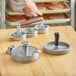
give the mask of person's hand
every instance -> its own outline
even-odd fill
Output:
[[[41,16],[42,14],[38,8],[37,8],[36,4],[32,1],[30,3],[29,1],[23,9],[23,13],[24,12],[26,16],[33,17]]]

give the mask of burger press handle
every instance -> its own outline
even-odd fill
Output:
[[[11,39],[18,41],[21,40],[25,40],[26,37],[26,33],[22,31],[21,30],[21,25],[19,24],[18,23],[16,32],[12,33],[11,35]]]
[[[43,19],[40,23],[40,28],[44,28],[44,21]]]
[[[63,54],[65,54],[69,52],[70,46],[68,43],[59,41],[59,32],[56,32],[55,35],[55,40],[51,42],[48,42],[44,44],[44,51],[50,54],[58,55]]]
[[[17,26],[17,36],[21,36],[21,25],[19,23]]]
[[[28,55],[28,48],[29,42],[28,41],[25,41],[21,42],[23,46],[23,49],[27,57]]]
[[[42,19],[42,21],[38,24],[40,25],[36,25],[34,28],[36,29],[39,28],[40,29],[44,28],[44,19]]]
[[[59,44],[59,32],[56,32],[55,35],[55,45],[58,46]]]
[[[14,48],[17,46],[13,45],[11,46],[9,46],[7,51],[5,52],[8,54],[12,54],[13,47]]]

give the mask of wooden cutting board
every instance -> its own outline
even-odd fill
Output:
[[[34,0],[32,1],[39,2],[45,2],[56,1],[68,1],[66,0]]]
[[[8,46],[15,44],[16,45],[20,45],[20,42],[22,41],[12,41],[10,38],[10,34],[16,30],[14,29],[10,29],[0,30],[0,70],[1,76],[76,76],[76,34],[72,28],[71,26],[60,26],[56,27],[50,27],[49,32],[48,34],[40,34],[36,37],[28,38],[25,40],[30,41],[31,44],[30,45],[34,46],[40,49],[41,51],[41,52],[39,60],[36,61],[32,63],[19,63],[12,60],[10,55],[9,55],[5,53]],[[71,47],[70,52],[68,54],[62,55],[50,55],[44,52],[43,49],[43,44],[46,42],[55,40],[54,39],[54,33],[56,32],[60,32],[60,41],[64,41],[69,43]]]

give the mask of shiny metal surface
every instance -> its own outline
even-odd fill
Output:
[[[43,47],[44,47],[44,51],[50,54],[65,54],[69,52],[70,45],[68,43],[59,41],[59,32],[55,32],[55,41],[51,42],[49,42],[45,43]]]
[[[11,39],[16,40],[25,40],[26,36],[25,32],[21,31],[21,27],[19,23],[17,26],[17,31],[11,34]]]
[[[49,25],[44,25],[44,21],[43,20],[40,24],[35,26],[34,28],[37,30],[38,30],[39,35],[41,33],[48,33]]]
[[[32,28],[27,28],[23,31],[26,33],[26,37],[34,37],[38,35],[38,31],[36,29]]]
[[[70,50],[70,45],[67,43],[63,42],[59,42],[59,45],[57,46],[56,47],[55,42],[49,42],[45,44],[44,45],[44,51],[50,54],[65,54],[69,52]]]
[[[39,57],[40,50],[38,48],[31,46],[29,46],[29,42],[27,41],[23,41],[22,44],[22,46],[15,46],[17,47],[10,46],[6,52],[7,54],[11,54],[12,59],[18,62],[23,62],[21,63],[30,62],[36,61]]]

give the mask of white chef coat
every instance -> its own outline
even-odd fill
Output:
[[[7,9],[14,12],[17,11],[22,10],[20,9],[24,8],[27,3],[33,1],[31,0],[6,0],[6,9]]]

